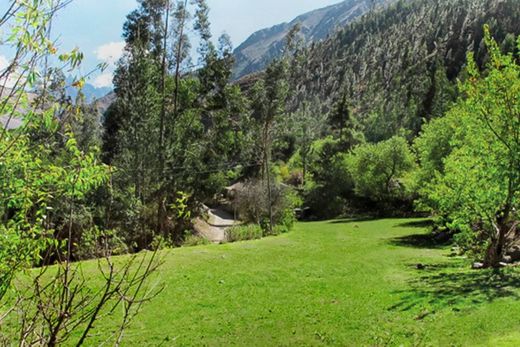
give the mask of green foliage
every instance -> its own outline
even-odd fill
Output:
[[[239,215],[239,218],[247,223],[261,225],[267,235],[271,232],[269,225],[269,202],[268,193],[266,190],[265,183],[259,180],[252,180],[245,183],[243,187],[237,190],[234,202],[234,206]],[[279,184],[274,184],[271,188],[271,208],[273,220],[273,228],[278,225],[284,227],[287,232],[291,229],[295,221],[294,208],[301,206],[301,200],[295,192],[290,187]]]
[[[263,234],[263,230],[259,225],[255,224],[248,224],[244,225],[234,226],[226,230],[226,237],[227,241],[232,242],[252,240],[258,239],[262,238]]]
[[[309,168],[310,178],[307,182],[305,188],[305,206],[310,207],[313,215],[319,218],[329,218],[337,216],[344,213],[348,204],[348,199],[352,197],[353,183],[345,158],[346,154],[342,152],[343,147],[341,139],[334,139],[332,136],[313,142],[309,156]]]
[[[205,238],[201,236],[195,235],[189,234],[191,235],[186,236],[183,243],[183,246],[188,247],[198,246],[211,244],[211,242]]]
[[[374,144],[369,144],[361,145],[353,149],[346,159],[349,168],[350,174],[354,182],[355,190],[356,194],[361,197],[380,202],[387,201],[391,201],[395,199],[402,199],[406,197],[406,190],[404,178],[408,174],[415,168],[415,160],[407,141],[401,137],[394,137],[388,140]]]
[[[128,16],[124,29],[126,49],[115,74],[114,82],[117,99],[106,114],[104,144],[104,157],[107,162],[118,167],[120,172],[114,181],[115,194],[120,198],[120,203],[113,207],[109,228],[125,229],[132,239],[139,241],[136,248],[146,248],[155,233],[162,234],[175,243],[180,243],[190,223],[189,217],[196,217],[200,203],[208,202],[241,174],[241,169],[252,162],[249,148],[252,140],[247,123],[246,101],[239,88],[228,83],[233,63],[231,45],[225,36],[220,38],[218,48],[212,42],[206,1],[199,0],[191,2],[175,1],[169,9],[163,2],[140,1],[139,8]],[[189,61],[190,47],[188,29],[192,24],[200,39],[200,66],[195,73],[188,73],[191,68]],[[185,210],[191,214],[188,218],[178,214],[175,206],[180,191],[187,193],[191,198],[185,202]],[[131,213],[135,222],[130,223],[123,217]],[[166,26],[165,20],[169,16],[171,20]]]
[[[477,256],[485,258],[487,265],[493,266],[497,264],[507,247],[507,238],[514,230],[519,218],[518,214],[520,187],[520,103],[518,97],[520,93],[520,68],[513,54],[502,54],[497,44],[491,37],[488,26],[485,31],[485,40],[490,57],[485,74],[479,72],[473,56],[469,54],[467,72],[470,78],[459,86],[462,96],[457,103],[447,114],[445,119],[437,121],[426,127],[421,137],[417,142],[424,177],[431,178],[422,191],[424,197],[422,202],[434,212],[442,216],[449,216],[450,227],[461,230],[463,234],[458,237],[464,247],[476,251]],[[440,141],[437,145],[433,139],[438,137]]]
[[[75,246],[74,256],[79,260],[84,260],[102,258],[111,255],[121,255],[129,253],[129,248],[125,242],[125,240],[120,237],[116,231],[110,230],[100,230],[96,225],[93,228],[82,231],[79,242]]]
[[[489,23],[499,42],[511,47],[511,39],[508,33],[519,34],[518,20],[520,12],[517,0],[494,1],[482,0],[416,0],[412,1],[396,1],[380,11],[375,11],[343,27],[322,41],[315,43],[305,50],[302,57],[294,60],[290,65],[296,70],[291,89],[295,91],[292,102],[302,104],[303,100],[313,103],[315,107],[331,111],[329,119],[337,135],[347,116],[359,123],[368,142],[377,142],[391,138],[403,128],[409,131],[409,140],[417,135],[425,121],[442,115],[457,98],[456,79],[462,77],[467,52],[475,52],[477,64],[482,65],[486,55],[482,27],[483,23]]]
[[[13,133],[5,133],[0,142],[0,151],[3,155],[0,161],[1,192],[0,197],[0,216],[4,222],[0,226],[0,275],[3,279],[2,284],[9,285],[9,279],[17,270],[34,265],[41,259],[41,254],[49,247],[59,247],[60,240],[54,237],[54,228],[63,212],[58,209],[64,201],[79,203],[84,200],[86,194],[107,180],[108,172],[105,166],[98,163],[94,152],[84,153],[78,149],[73,133],[69,133],[64,150],[58,159],[54,154],[55,148],[48,144],[34,144],[23,128]]]

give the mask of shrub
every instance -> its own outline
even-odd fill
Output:
[[[79,260],[84,260],[105,257],[111,255],[120,255],[129,253],[129,248],[125,242],[115,230],[100,230],[97,226],[84,231],[81,236],[74,252],[74,256]]]
[[[262,238],[263,234],[262,228],[256,224],[249,224],[245,225],[233,226],[226,231],[226,238],[228,242],[233,242],[258,239]]]
[[[269,221],[269,206],[267,190],[264,183],[259,180],[254,180],[246,183],[243,188],[237,191],[234,203],[235,208],[238,212],[241,219],[247,223],[262,225],[264,229],[268,229]],[[283,185],[273,185],[271,190],[273,221],[273,225],[283,225],[289,229],[293,226],[295,219],[294,208],[302,204],[297,196],[290,187]]]
[[[357,196],[369,199],[373,201],[386,203],[406,198],[405,180],[403,178],[415,169],[415,160],[408,144],[404,138],[396,136],[388,140],[374,144],[367,144],[356,147],[346,159],[348,167],[355,185],[355,192]]]
[[[198,235],[194,235],[190,234],[191,235],[187,235],[184,241],[183,246],[190,247],[194,246],[207,245],[211,243],[209,240],[203,237]]]
[[[314,217],[321,218],[330,218],[335,217],[345,212],[348,200],[353,194],[354,185],[345,158],[346,154],[341,152],[342,148],[341,142],[330,137],[313,143],[311,154],[309,161],[309,174],[306,180],[304,196],[305,198],[305,206],[309,207]]]

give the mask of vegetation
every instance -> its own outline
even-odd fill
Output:
[[[464,259],[446,257],[450,248],[436,244],[430,237],[427,225],[423,220],[391,219],[387,220],[361,221],[343,220],[297,224],[294,231],[282,236],[247,242],[186,248],[166,252],[160,277],[168,284],[160,295],[143,308],[139,320],[126,333],[132,338],[131,345],[161,344],[188,345],[211,345],[232,344],[253,346],[274,345],[335,345],[339,346],[406,345],[516,346],[520,340],[517,315],[520,310],[518,299],[518,269],[511,268],[498,275],[491,270],[472,271]],[[104,321],[103,331],[111,331],[111,321]],[[417,270],[417,263],[425,265],[425,270]]]
[[[123,27],[125,49],[114,76],[114,100],[102,118],[81,92],[87,78],[77,72],[84,55],[77,49],[61,52],[50,29],[57,13],[68,4],[67,0],[10,1],[6,13],[0,17],[0,41],[16,53],[0,76],[0,343],[54,346],[64,344],[122,343],[128,330],[143,328],[146,334],[132,334],[134,344],[149,342],[189,344],[302,344],[374,345],[471,344],[478,337],[497,345],[519,325],[509,314],[516,308],[517,270],[505,267],[520,260],[520,8],[516,0],[399,1],[383,10],[373,10],[320,42],[305,47],[300,25],[291,28],[266,70],[243,83],[231,83],[234,58],[229,36],[212,39],[206,0],[140,0]],[[301,219],[431,215],[433,234],[427,234],[427,220],[385,220],[361,222],[354,219],[299,224],[295,233],[296,211]],[[458,247],[452,251],[456,259],[446,259],[446,249],[433,241],[452,239]],[[209,246],[203,231],[210,233],[212,242],[258,240],[247,244]],[[198,63],[191,60],[190,32],[198,36]],[[168,286],[153,281],[164,253],[167,264],[160,277]],[[175,256],[158,250],[184,245],[202,248],[177,250]],[[143,323],[139,328],[129,324],[143,310]],[[469,273],[469,263],[475,268],[494,268]],[[511,334],[512,345],[520,338]]]
[[[442,126],[432,125],[426,128],[424,138],[418,138],[418,147],[426,166],[423,170],[433,179],[424,186],[425,202],[433,211],[448,218],[450,227],[462,231],[458,238],[462,246],[474,252],[485,261],[483,265],[497,267],[506,253],[511,242],[514,242],[519,220],[518,216],[520,187],[520,142],[518,133],[520,128],[520,106],[518,98],[520,94],[520,66],[515,60],[512,54],[503,55],[486,26],[485,37],[490,56],[485,77],[481,75],[471,54],[469,58],[468,69],[469,78],[460,88],[463,96],[453,108],[447,113],[446,118],[438,120]],[[434,137],[436,142],[443,138],[442,145],[430,143]],[[442,132],[451,132],[450,138],[443,137]],[[520,37],[517,43],[520,49]]]
[[[250,224],[248,225],[244,225],[231,227],[226,231],[227,241],[232,242],[254,240],[262,238],[263,234],[263,230],[259,225],[255,224]]]
[[[107,233],[99,232],[90,220],[94,206],[90,205],[89,196],[94,190],[106,184],[110,176],[110,169],[100,162],[97,149],[89,146],[93,133],[81,126],[90,123],[79,98],[76,104],[64,101],[59,93],[64,87],[60,69],[51,68],[47,63],[51,56],[59,61],[63,69],[76,69],[82,61],[82,54],[78,51],[58,53],[49,29],[56,14],[66,3],[58,1],[17,2],[13,1],[0,22],[2,33],[1,41],[12,47],[16,53],[9,66],[1,73],[0,112],[7,120],[0,130],[0,296],[0,343],[7,344],[54,346],[72,341],[80,345],[86,342],[95,328],[95,323],[109,307],[123,310],[116,333],[106,339],[119,345],[130,322],[144,302],[155,294],[147,289],[147,278],[159,266],[154,252],[151,257],[130,258],[116,265],[112,260],[113,245]],[[100,288],[88,288],[81,265],[72,262],[90,251],[98,257],[98,275],[103,282]],[[21,280],[21,273],[34,266],[40,267],[30,280]],[[85,245],[84,235],[89,235],[90,250],[77,250],[78,244]],[[12,130],[8,124],[16,119],[21,120],[21,126]],[[85,79],[79,78],[72,84],[80,89]],[[35,94],[30,95],[28,90],[36,89]],[[78,128],[83,130],[77,137]]]

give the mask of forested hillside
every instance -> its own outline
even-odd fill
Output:
[[[417,135],[424,120],[442,115],[448,106],[457,96],[456,86],[457,78],[462,77],[467,54],[473,52],[480,67],[485,63],[486,51],[483,41],[483,24],[489,24],[493,35],[507,51],[515,48],[515,34],[520,33],[520,7],[516,0],[493,1],[485,0],[416,0],[412,1],[400,1],[386,10],[368,14],[360,20],[349,25],[325,41],[314,45],[299,55],[293,62],[292,78],[295,90],[294,103],[299,105],[305,100],[312,101],[319,100],[322,112],[328,113],[339,100],[346,98],[353,116],[361,122],[365,134],[369,142],[386,139],[398,133],[401,128],[409,130],[411,136]]]

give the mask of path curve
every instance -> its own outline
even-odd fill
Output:
[[[235,225],[239,224],[239,221],[235,220],[232,215],[220,208],[209,208],[204,205],[204,212],[208,215],[207,219],[200,217],[194,221],[194,228],[197,233],[214,243],[221,243],[226,241],[226,230]]]

